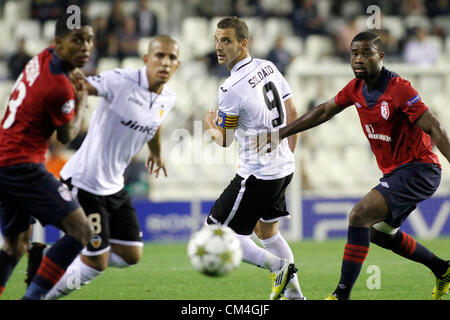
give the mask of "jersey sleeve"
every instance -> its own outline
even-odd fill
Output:
[[[97,75],[87,77],[86,79],[97,91],[97,95],[104,98],[109,101],[113,99],[118,90],[116,90],[120,87],[121,79],[121,74],[122,74],[120,69],[116,69],[109,71],[103,72]]]
[[[71,121],[74,116],[75,112],[75,105],[76,101],[75,92],[71,85],[62,85],[49,92],[45,99],[45,105],[53,126],[58,127],[63,125]]]
[[[335,96],[335,102],[339,107],[343,107],[344,108],[353,105],[354,103],[351,92],[354,91],[355,84],[354,80],[352,80]]]
[[[411,122],[415,122],[424,112],[428,110],[428,108],[422,101],[418,93],[411,85],[409,81],[404,80],[399,83],[397,93],[398,101],[401,111],[406,114]]]
[[[230,88],[219,87],[218,108],[218,115],[216,123],[217,126],[227,129],[233,129],[237,127],[240,110],[240,105],[241,105],[239,96],[233,92],[234,91]]]

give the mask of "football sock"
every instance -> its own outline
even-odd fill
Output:
[[[80,256],[78,255],[68,268],[66,272],[57,283],[56,285],[52,287],[45,297],[46,300],[54,300],[69,294],[82,286],[87,284],[95,278],[99,276],[103,272],[93,268],[82,262]]]
[[[243,261],[250,264],[266,269],[270,270],[272,272],[280,270],[284,263],[284,259],[281,258],[274,255],[267,250],[260,247],[247,235],[241,235],[237,234],[238,238],[240,242],[243,252]]]
[[[410,260],[421,263],[431,269],[435,276],[440,277],[447,271],[448,267],[448,262],[439,258],[426,248],[406,233],[399,230],[394,236],[393,240],[389,243],[392,245],[386,249],[391,249],[395,253],[404,257]]]
[[[76,239],[67,234],[52,245],[43,258],[35,277],[25,293],[23,299],[27,299],[38,300],[44,298],[47,293],[59,280],[64,274],[67,268],[76,257],[84,246]]]
[[[18,262],[15,257],[8,255],[5,251],[1,250],[0,251],[0,296],[1,296],[3,292],[7,282],[13,271]]]
[[[341,270],[341,277],[338,285],[334,293],[339,299],[348,299],[352,288],[358,277],[362,267],[362,265],[369,251],[370,239],[370,229],[367,227],[363,227],[349,226],[348,230],[347,241],[344,252]]]
[[[108,266],[109,266],[120,268],[129,267],[130,265],[119,255],[111,250],[110,251],[108,261]]]
[[[274,255],[287,260],[291,263],[294,263],[294,257],[291,249],[289,245],[279,231],[275,235],[270,238],[264,240],[260,239],[261,243],[265,249]],[[287,286],[286,285],[285,297],[289,299],[302,298],[303,296],[298,280],[297,274],[294,274],[293,278],[289,282]]]

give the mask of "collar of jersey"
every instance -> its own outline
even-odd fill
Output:
[[[252,61],[252,57],[248,55],[247,57],[240,61],[236,63],[233,67],[231,71],[231,73],[233,73],[239,70],[240,68],[249,63]]]
[[[50,60],[49,67],[52,74],[63,74],[69,77],[69,75],[68,73],[64,71],[63,66],[62,60],[57,56],[53,47],[49,48],[49,51],[52,55],[51,62]]]
[[[140,69],[139,68],[138,79],[139,85],[147,89],[149,89],[149,84],[146,72],[146,66],[145,66]]]

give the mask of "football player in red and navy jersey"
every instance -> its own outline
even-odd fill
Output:
[[[348,238],[343,257],[340,281],[335,291],[327,299],[349,299],[351,290],[358,276],[369,249],[370,242],[392,251],[408,259],[421,263],[431,269],[436,277],[436,284],[432,292],[432,299],[440,299],[448,290],[450,279],[449,261],[440,259],[409,235],[399,230],[400,225],[415,208],[418,203],[430,197],[439,186],[441,177],[441,167],[437,156],[432,150],[432,141],[450,163],[450,142],[446,132],[433,114],[424,103],[417,92],[408,81],[384,67],[382,61],[384,54],[380,38],[372,32],[363,32],[355,36],[351,43],[351,66],[356,77],[332,99],[318,106],[278,132],[279,138],[266,137],[274,149],[281,139],[324,123],[349,106],[355,105],[359,116],[363,131],[369,142],[383,176],[379,184],[367,193],[352,209],[349,216]]]
[[[73,24],[78,20],[68,14],[63,16],[57,21],[55,33],[55,46],[46,49],[30,60],[20,75],[12,89],[5,114],[0,127],[0,214],[2,231],[5,241],[0,254],[0,294],[19,259],[27,249],[31,231],[31,225],[37,218],[43,225],[51,224],[64,231],[65,235],[47,251],[34,278],[28,281],[29,287],[23,299],[41,299],[64,273],[67,267],[89,241],[91,234],[89,223],[77,200],[73,198],[66,186],[58,181],[45,169],[44,162],[50,137],[56,131],[57,139],[64,144],[68,143],[78,134],[87,100],[87,89],[82,82],[71,78],[71,72],[84,65],[88,61],[93,45],[93,30],[88,19],[80,14],[79,25]]]

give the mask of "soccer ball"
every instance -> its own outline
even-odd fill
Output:
[[[209,276],[222,276],[230,273],[236,269],[242,260],[242,249],[239,240],[233,230],[226,226],[220,225],[208,225],[192,235],[189,241],[187,253],[193,267],[198,271]]]

